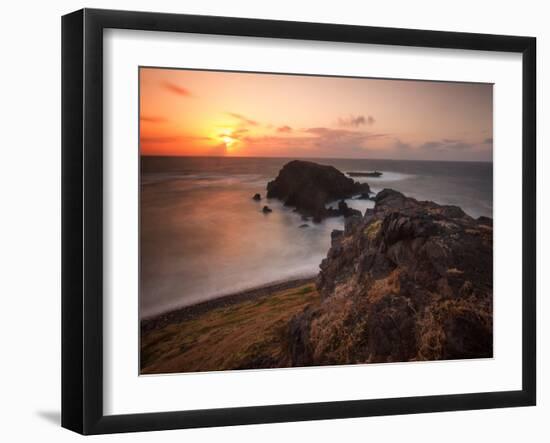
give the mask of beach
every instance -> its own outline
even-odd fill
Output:
[[[221,297],[141,321],[141,374],[150,374],[259,368],[282,367],[288,365],[288,358],[284,349],[284,339],[285,327],[292,317],[308,307],[316,306],[321,301],[312,278],[289,281],[245,291]]]

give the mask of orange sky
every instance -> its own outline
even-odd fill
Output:
[[[438,160],[492,160],[492,85],[436,82],[343,78],[289,75],[256,74],[150,68],[140,68],[140,148],[143,155],[282,157],[384,158]]]

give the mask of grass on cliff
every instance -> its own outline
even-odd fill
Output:
[[[368,238],[369,240],[373,240],[377,236],[381,229],[382,225],[382,221],[380,220],[376,220],[376,221],[368,225],[366,229],[365,228],[364,233]]]
[[[209,371],[269,367],[280,367],[285,365],[284,342],[284,335],[289,320],[308,306],[319,305],[320,297],[313,284],[307,284],[299,287],[280,291],[260,298],[210,310],[195,317],[181,322],[167,325],[159,329],[143,333],[141,337],[141,362],[142,374]]]

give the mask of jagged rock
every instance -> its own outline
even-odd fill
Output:
[[[478,216],[477,222],[482,225],[493,226],[493,219],[485,216],[480,216],[479,218]]]
[[[308,217],[312,217],[317,223],[328,216],[343,215],[334,210],[327,209],[326,204],[333,201],[350,198],[355,195],[370,191],[369,184],[356,182],[333,167],[306,161],[294,160],[284,165],[275,179],[267,184],[267,198],[279,198],[288,206],[294,207],[301,214]]]
[[[262,211],[264,214],[271,213],[272,211],[272,209],[267,206],[264,206],[262,209]]]
[[[362,215],[361,211],[354,209],[349,207],[345,201],[341,200],[338,205],[338,211],[346,218],[354,216],[360,216]]]
[[[294,317],[288,327],[289,360],[294,366],[493,357],[492,315],[493,277],[492,219],[486,218],[474,219],[455,206],[444,206],[408,198],[396,191],[385,189],[376,196],[375,208],[367,211],[364,217],[352,217],[347,220],[344,231],[332,231],[330,250],[320,266],[317,285],[323,303]]]
[[[362,213],[358,210],[349,207],[345,201],[339,201],[336,209],[331,207],[327,208],[327,216],[331,217],[332,216],[336,217],[337,216],[343,216],[346,218],[354,216],[362,216]]]
[[[260,201],[261,199],[261,195],[258,193],[257,193],[251,198],[256,201]]]

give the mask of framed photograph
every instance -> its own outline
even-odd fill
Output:
[[[218,17],[84,9],[62,17],[62,241],[62,426],[83,434],[93,434],[536,405],[536,321],[535,38]]]

